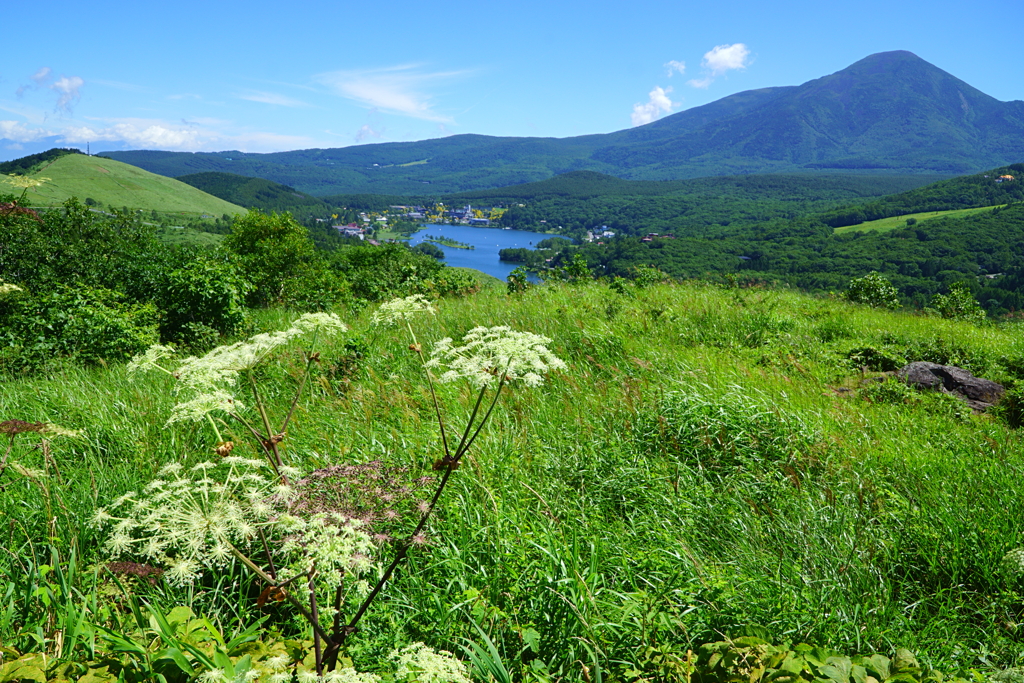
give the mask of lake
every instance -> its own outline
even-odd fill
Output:
[[[499,261],[499,250],[506,248],[531,248],[539,241],[548,238],[562,236],[543,233],[495,228],[484,228],[459,225],[443,225],[429,224],[411,236],[409,243],[412,247],[428,238],[446,237],[456,241],[475,246],[474,250],[454,248],[437,244],[444,252],[446,257],[444,261],[448,266],[472,268],[493,276],[503,281],[518,264]]]

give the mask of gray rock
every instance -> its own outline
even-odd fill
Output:
[[[974,410],[983,411],[995,405],[1005,393],[1005,387],[993,381],[976,377],[966,370],[955,366],[946,366],[928,362],[918,361],[906,365],[897,372],[897,376],[910,386],[920,389],[932,389],[955,395],[961,398]]]

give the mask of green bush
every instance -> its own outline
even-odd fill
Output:
[[[871,272],[864,276],[851,281],[849,289],[841,295],[850,302],[866,304],[875,307],[896,309],[901,306],[897,290],[887,279],[877,272]]]
[[[306,228],[299,224],[287,213],[264,214],[257,210],[251,210],[247,215],[238,219],[232,224],[231,232],[224,240],[225,247],[236,255],[243,274],[254,287],[249,294],[250,305],[261,306],[283,301],[289,280],[301,276],[315,256],[315,248]]]
[[[23,368],[46,364],[58,359],[72,358],[84,363],[128,360],[158,340],[159,313],[155,305],[126,302],[121,294],[100,288],[66,288],[34,296],[27,294],[9,302],[0,316],[4,352],[0,363],[5,371],[19,371]]]
[[[984,310],[971,293],[969,285],[962,281],[950,285],[948,294],[935,294],[931,300],[930,307],[939,313],[943,318],[977,324],[985,320],[986,315]]]
[[[187,252],[187,262],[165,274],[156,294],[155,301],[164,314],[161,324],[161,336],[166,340],[192,344],[210,333],[228,335],[237,331],[245,321],[246,311],[244,304],[245,295],[251,287],[229,262],[204,257],[193,252]]]
[[[849,365],[853,368],[865,368],[871,371],[880,371],[885,372],[897,370],[908,363],[905,350],[890,346],[884,345],[880,347],[868,346],[854,348],[847,352],[846,357]],[[914,360],[924,360],[919,357]]]
[[[507,292],[510,295],[521,293],[526,291],[531,286],[528,277],[528,273],[524,267],[518,266],[509,274],[506,280]]]

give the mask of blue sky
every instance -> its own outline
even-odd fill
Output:
[[[5,28],[0,69],[0,161],[59,146],[91,147],[92,151],[130,149],[271,151],[425,139],[455,134],[562,137],[620,130],[753,88],[799,84],[839,70],[872,53],[901,49],[910,51],[1001,101],[1024,99],[1024,61],[1019,35],[1024,22],[1024,1],[994,0],[984,3],[933,1],[784,2],[725,0],[718,2],[645,1],[601,3],[572,0],[336,2],[115,1],[27,3],[0,0]]]

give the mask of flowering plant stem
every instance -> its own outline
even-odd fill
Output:
[[[443,450],[446,456],[435,463],[434,468],[443,472],[427,507],[422,513],[415,529],[407,538],[398,543],[394,557],[348,623],[344,628],[337,632],[339,639],[329,646],[325,654],[332,671],[336,663],[338,654],[348,636],[356,632],[360,620],[375,600],[396,569],[406,558],[415,538],[421,534],[433,512],[452,474],[458,467],[463,457],[472,445],[489,419],[505,384],[504,372],[484,416],[477,422],[477,417],[486,395],[487,385],[482,386],[479,392],[472,412],[457,448],[452,452],[445,437],[444,422],[436,396],[433,379],[429,369],[424,368],[434,401],[435,412],[442,436]],[[418,344],[413,344],[423,360],[423,355]]]

